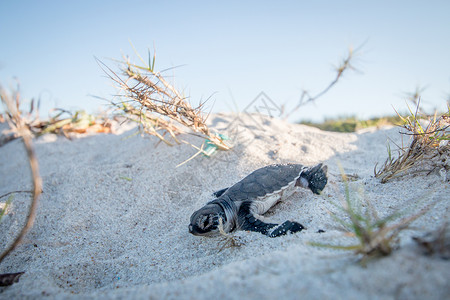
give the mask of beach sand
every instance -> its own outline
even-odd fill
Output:
[[[34,140],[43,182],[43,190],[34,226],[19,246],[0,265],[0,273],[25,272],[19,282],[7,287],[0,287],[0,299],[74,298],[79,299],[306,299],[450,299],[450,261],[436,256],[425,256],[412,238],[437,229],[448,219],[450,203],[449,183],[436,174],[410,175],[382,184],[373,175],[375,163],[382,164],[387,157],[386,144],[388,138],[401,144],[401,136],[395,127],[369,129],[355,133],[332,133],[259,115],[216,114],[210,117],[209,123],[211,127],[230,136],[234,147],[231,151],[219,151],[211,158],[199,156],[179,167],[175,167],[197,152],[187,144],[169,147],[154,137],[136,134],[137,128],[130,124],[120,127],[115,133],[79,136],[71,140],[53,135],[46,135]],[[230,186],[258,168],[275,163],[298,163],[310,166],[321,162],[329,166],[329,182],[322,195],[315,195],[303,188],[266,214],[271,221],[295,220],[306,226],[307,230],[277,238],[269,238],[258,233],[240,231],[235,235],[243,245],[220,250],[220,238],[195,237],[187,232],[191,214],[210,200],[214,191]],[[338,230],[327,210],[337,211],[332,204],[344,199],[343,182],[339,165],[351,176],[352,193],[369,199],[381,217],[401,210],[410,215],[429,203],[438,201],[426,214],[414,222],[412,229],[401,232],[399,248],[389,256],[372,260],[364,268],[352,252],[310,246],[309,242],[351,245],[355,240]],[[28,161],[22,142],[16,140],[0,147],[0,195],[17,190],[31,190]],[[30,201],[28,193],[17,193],[0,226],[0,249],[5,249],[24,222]],[[198,145],[203,141],[188,135],[185,140]]]

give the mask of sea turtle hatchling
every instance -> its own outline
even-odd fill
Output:
[[[231,187],[223,189],[214,193],[215,199],[209,202],[203,207],[192,214],[189,227],[189,232],[197,236],[216,236],[220,235],[219,226],[219,219],[222,219],[223,232],[227,233],[239,230],[243,230],[259,232],[270,237],[278,237],[288,232],[293,233],[301,231],[304,227],[299,223],[292,221],[286,221],[281,224],[266,223],[262,215],[277,203],[287,198],[293,194],[298,186],[310,189],[313,193],[318,194],[323,190],[327,182],[327,167],[320,164],[313,167],[308,167],[298,164],[275,164],[258,169]]]

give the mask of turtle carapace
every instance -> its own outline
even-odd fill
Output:
[[[318,194],[323,190],[327,182],[327,167],[320,164],[310,168],[299,164],[277,164],[260,168],[232,186],[213,193],[216,198],[209,202],[203,207],[192,214],[189,227],[189,232],[198,236],[216,236],[220,235],[219,226],[219,219],[222,219],[223,229],[225,233],[241,230],[260,232],[270,237],[277,237],[285,234],[298,232],[305,228],[301,224],[294,221],[286,221],[282,224],[266,223],[262,215],[277,203],[284,200],[293,194],[297,187],[309,188],[313,193]]]

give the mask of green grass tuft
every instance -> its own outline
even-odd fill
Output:
[[[364,264],[367,259],[377,257],[389,255],[398,244],[399,240],[398,236],[401,231],[408,228],[411,223],[429,210],[429,207],[421,209],[419,212],[402,218],[404,214],[396,212],[383,217],[379,217],[377,212],[368,199],[363,194],[362,190],[358,193],[351,190],[348,179],[343,172],[342,176],[344,184],[345,198],[338,204],[331,202],[338,212],[329,211],[330,215],[340,230],[342,230],[348,236],[355,237],[355,242],[349,245],[337,245],[322,243],[310,243],[310,245],[341,250],[349,250],[362,257],[361,262]]]
[[[373,118],[366,120],[361,120],[357,118],[352,116],[348,117],[341,116],[336,118],[326,119],[322,122],[301,121],[300,124],[306,125],[318,128],[325,131],[340,132],[354,132],[360,129],[372,127],[378,127],[389,125],[398,125],[403,124],[402,119],[398,116],[389,116]]]

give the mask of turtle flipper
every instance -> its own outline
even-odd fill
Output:
[[[271,223],[266,223],[256,218],[252,215],[248,215],[241,226],[241,229],[244,230],[252,231],[261,233],[270,237],[278,237],[284,235],[288,233],[294,233],[299,232],[305,228],[299,223],[292,221],[286,221],[280,225]]]
[[[213,193],[213,196],[217,198],[218,198],[228,190],[228,188],[224,188],[224,189],[219,190]]]
[[[239,213],[239,229],[244,230],[258,232],[268,236],[269,237],[277,237],[283,235],[287,233],[292,233],[299,232],[305,228],[299,223],[291,221],[285,221],[282,225],[271,223],[266,223],[258,218],[257,217],[258,215],[251,211],[251,202],[247,202],[242,204]]]
[[[289,220],[282,223],[284,224],[279,225],[267,235],[270,237],[277,237],[283,235],[284,235],[288,232],[290,233],[294,233],[302,231],[305,227],[299,223],[294,221],[289,221]]]
[[[261,233],[268,236],[271,231],[271,229],[277,226],[278,226],[278,224],[266,223],[258,219],[253,215],[249,214],[242,219],[241,220],[240,229],[243,230],[248,231],[252,231]]]

